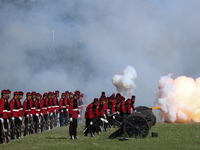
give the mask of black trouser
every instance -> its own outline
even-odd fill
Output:
[[[16,117],[14,117],[14,121],[11,121],[11,124],[10,129],[13,129],[14,127],[18,127],[19,121],[20,120]],[[12,133],[11,131],[11,139],[15,139],[14,134],[15,130],[14,129]],[[17,129],[17,139],[19,137],[19,133]]]
[[[4,142],[4,138],[3,127],[4,123],[0,121],[0,143],[3,143]]]
[[[27,114],[26,112],[24,115],[25,116],[24,123],[25,127],[24,136],[28,135],[28,125],[27,127],[28,123],[28,119]]]
[[[33,115],[33,120],[35,124],[35,133],[37,133],[37,129],[39,128],[39,123],[38,125],[39,121],[39,118],[35,115]]]
[[[47,114],[42,116],[41,115],[41,120],[42,124],[41,128],[41,132],[43,132],[43,128],[44,126],[47,130],[47,125],[48,115]]]
[[[88,118],[86,120],[86,124],[85,128],[86,132],[85,130],[85,135],[86,137],[88,133],[92,134],[93,132],[93,125],[90,125],[90,123],[92,120]],[[86,129],[87,129],[87,130],[86,131]]]
[[[101,120],[99,119],[94,119],[93,122],[93,126],[92,124],[93,128],[93,133],[94,133],[97,132],[95,133],[101,132],[100,126]]]
[[[64,124],[64,113],[62,111],[60,114],[60,126],[63,126]]]
[[[77,122],[77,118],[73,118],[72,122],[70,122],[70,126],[69,131],[70,136],[74,135],[75,137],[77,134],[77,125],[78,127]]]

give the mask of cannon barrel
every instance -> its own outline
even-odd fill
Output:
[[[156,117],[153,113],[152,110],[157,109],[159,109],[159,107],[155,107],[151,108],[144,106],[137,106],[139,107],[135,107],[135,111],[131,114],[126,117],[122,122],[119,129],[112,134],[111,134],[109,138],[115,138],[120,135],[125,134],[127,138],[131,138],[133,137],[138,138],[136,137],[144,138],[147,136],[152,126],[154,126],[156,122]]]

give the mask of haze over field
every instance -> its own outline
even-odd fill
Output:
[[[1,0],[0,9],[0,89],[5,89],[10,88],[12,92],[22,90],[25,92],[34,90],[42,93],[43,92],[53,90],[59,90],[63,92],[67,90],[72,91],[79,90],[88,95],[88,101],[91,102],[94,97],[100,97],[101,92],[105,91],[107,96],[117,92],[115,87],[112,83],[112,77],[117,74],[121,74],[126,66],[133,66],[138,74],[135,80],[136,88],[135,92],[136,98],[136,105],[145,105],[151,107],[155,106],[156,94],[160,77],[169,73],[173,74],[172,78],[184,75],[195,79],[200,76],[200,71],[199,67],[200,61],[199,57],[200,55],[200,32],[199,28],[200,24],[199,18],[200,14],[200,1],[176,0],[155,0],[151,1],[147,0],[129,0],[125,1],[121,0],[81,1],[75,0],[71,1],[67,0],[53,0],[38,2],[31,1],[25,4],[23,0],[12,2]],[[55,37],[53,41],[53,29]]]

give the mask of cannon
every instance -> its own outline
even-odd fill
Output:
[[[150,108],[145,106],[139,106],[135,108],[134,112],[129,115],[122,121],[120,126],[118,130],[117,130],[108,137],[111,138],[115,138],[122,135],[123,133],[128,138],[138,138],[136,137],[142,138],[146,138],[152,126],[154,126],[156,122],[156,117],[153,113],[152,110],[154,109],[158,109],[159,107]]]

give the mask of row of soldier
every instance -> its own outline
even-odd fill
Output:
[[[1,94],[0,105],[0,120],[1,128],[0,133],[1,143],[6,143],[10,141],[9,136],[11,140],[18,139],[22,137],[22,130],[25,136],[35,133],[43,132],[46,130],[53,129],[54,127],[66,125],[70,122],[70,136],[76,137],[77,120],[80,116],[83,108],[83,104],[85,100],[83,100],[83,96],[79,91],[75,91],[74,93],[66,91],[64,94],[63,92],[59,101],[58,99],[59,95],[59,91],[44,93],[43,96],[39,93],[33,92],[32,93],[28,92],[26,94],[26,98],[23,103],[21,101],[23,98],[24,93],[22,91],[14,92],[13,97],[9,102],[11,96],[11,92],[8,88],[8,90],[2,90]]]
[[[94,101],[86,107],[85,115],[86,123],[85,129],[84,132],[86,137],[89,132],[93,138],[94,136],[95,138],[95,133],[101,134],[102,130],[103,127],[107,133],[108,130],[108,127],[115,126],[119,126],[125,117],[126,117],[131,114],[132,111],[134,111],[135,95],[132,96],[131,99],[127,99],[125,102],[125,98],[119,93],[115,94],[117,95],[113,94],[109,97],[107,97],[105,96],[105,92],[102,92],[102,94],[100,98],[94,98]]]

